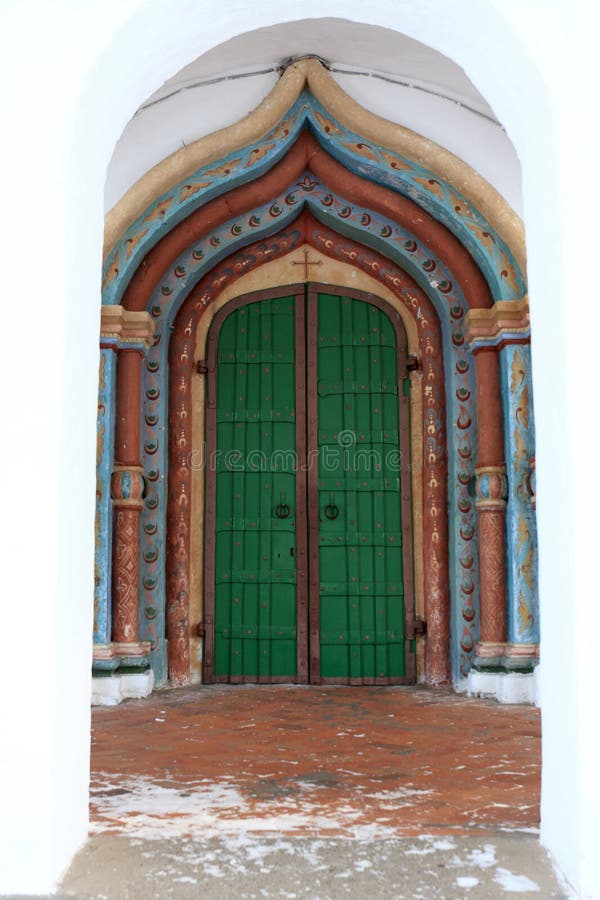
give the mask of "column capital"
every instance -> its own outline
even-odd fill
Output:
[[[100,340],[101,346],[118,350],[137,350],[144,354],[153,345],[155,332],[155,323],[151,316],[146,311],[130,311],[119,305],[102,305],[101,310],[101,321]]]
[[[530,322],[528,296],[524,296],[518,300],[497,300],[491,308],[483,309],[470,309],[465,318],[465,335],[468,343],[474,351],[494,348],[499,349],[506,344],[515,343],[530,343]]]

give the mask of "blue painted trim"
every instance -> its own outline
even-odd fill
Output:
[[[107,348],[111,347],[117,350],[136,350],[145,355],[147,353],[148,347],[147,343],[140,341],[129,341],[125,342],[118,338],[113,336],[102,336],[101,341],[102,346]]]
[[[117,354],[112,349],[100,348],[100,363],[97,430],[96,500],[95,529],[95,566],[93,642],[106,645],[111,639],[112,536],[113,520],[111,493],[111,479],[114,457],[114,420]]]
[[[521,644],[540,643],[539,620],[537,527],[535,511],[532,507],[528,481],[531,471],[530,460],[535,457],[535,436],[531,372],[530,345],[507,345],[500,352],[500,364],[508,493],[506,520],[507,552],[507,591],[508,639],[510,643]]]
[[[366,143],[363,138],[337,122],[306,89],[281,121],[257,144],[248,146],[232,153],[217,163],[207,164],[152,203],[125,232],[112,250],[103,268],[103,304],[119,304],[123,292],[142,259],[165,234],[195,210],[232,189],[260,177],[285,155],[304,127],[308,127],[322,146],[336,159],[353,172],[410,198],[451,230],[474,257],[488,281],[494,299],[515,299],[525,291],[524,279],[508,247],[485,219],[460,192],[421,166],[397,153]]]

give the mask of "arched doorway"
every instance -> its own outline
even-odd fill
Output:
[[[548,627],[544,638],[549,658],[592,659],[594,654],[576,654],[582,635],[593,641],[586,596],[588,591],[581,573],[593,573],[594,549],[591,533],[585,541],[585,525],[578,531],[577,552],[565,547],[564,515],[572,519],[588,506],[590,493],[584,449],[582,417],[572,416],[575,437],[566,449],[563,445],[564,421],[554,422],[552,409],[569,409],[576,378],[581,388],[594,382],[582,377],[582,365],[593,365],[577,353],[575,337],[569,328],[568,348],[561,350],[567,324],[567,307],[573,308],[577,297],[585,299],[582,315],[594,317],[578,261],[584,256],[580,243],[566,264],[569,278],[557,278],[555,268],[547,266],[547,257],[558,260],[570,226],[556,219],[556,230],[546,229],[545,203],[560,208],[561,183],[552,176],[559,170],[557,144],[548,147],[548,135],[556,124],[553,116],[551,78],[542,83],[539,72],[550,67],[517,37],[521,27],[520,12],[500,18],[488,3],[469,16],[472,33],[478,37],[467,48],[461,37],[461,16],[444,17],[441,10],[399,10],[391,22],[388,9],[376,5],[371,12],[372,20],[411,33],[459,57],[490,97],[512,133],[524,161],[529,199],[528,234],[532,247],[532,273],[535,281],[539,336],[536,367],[538,401],[543,429],[545,461],[540,470],[542,486],[547,486],[544,513],[545,591]],[[162,18],[146,4],[138,16],[123,24],[103,22],[102,37],[84,61],[98,60],[99,70],[79,68],[69,80],[69,85],[83,85],[85,103],[77,105],[57,91],[57,107],[65,116],[64,135],[72,123],[77,136],[87,135],[73,154],[78,171],[71,170],[69,188],[73,182],[74,209],[83,213],[71,231],[60,225],[50,233],[43,252],[50,266],[56,259],[78,259],[66,290],[60,277],[52,295],[47,281],[40,274],[39,290],[29,281],[31,298],[42,313],[42,298],[54,297],[56,311],[64,311],[52,319],[42,315],[35,321],[41,341],[65,338],[68,347],[81,346],[76,362],[86,374],[85,386],[90,396],[95,320],[93,311],[96,296],[93,261],[97,246],[101,215],[98,201],[92,210],[86,198],[100,196],[110,142],[115,140],[125,118],[132,113],[137,104],[172,67],[173,56],[149,74],[141,64],[133,74],[131,59],[146,60],[149,46],[155,47],[158,61],[167,35],[177,44],[176,62],[183,64],[201,49],[230,35],[227,29],[238,30],[255,25],[255,21],[239,21],[238,10],[231,25],[219,22],[211,32],[203,20],[182,39],[179,22],[169,21],[166,11]],[[36,589],[28,592],[31,612],[50,617],[48,629],[41,629],[32,644],[44,655],[49,635],[65,635],[64,644],[56,637],[55,665],[57,676],[56,709],[73,730],[56,729],[58,751],[53,757],[45,748],[38,751],[35,768],[49,773],[56,757],[67,759],[57,779],[71,784],[74,768],[78,775],[76,826],[69,826],[56,856],[60,863],[49,862],[40,869],[58,871],[85,830],[86,751],[84,740],[75,760],[61,752],[77,742],[70,737],[86,720],[88,651],[85,639],[88,624],[81,601],[88,577],[85,561],[88,557],[82,524],[87,521],[88,508],[80,492],[72,490],[72,470],[88,450],[91,459],[91,418],[85,441],[71,440],[86,430],[79,423],[70,430],[63,425],[66,411],[83,410],[80,397],[82,378],[66,378],[63,400],[57,391],[46,425],[48,446],[62,437],[71,450],[74,467],[53,457],[47,463],[48,478],[60,484],[60,510],[47,507],[43,527],[46,531],[52,522],[63,523],[72,545],[61,558],[56,597],[60,597],[66,625],[61,627],[62,617]],[[546,716],[547,752],[546,837],[562,854],[565,815],[570,822],[578,821],[580,801],[584,811],[590,806],[573,780],[576,766],[563,764],[590,742],[585,716],[586,703],[573,700],[593,686],[578,662],[576,667],[551,666],[545,677],[548,701]],[[25,470],[34,471],[37,457],[36,428],[21,396],[17,399],[24,428],[28,422],[32,440],[21,456]],[[63,208],[58,194],[64,173],[56,180],[55,155],[50,151],[40,164],[46,186],[58,185],[50,196],[54,209]],[[14,721],[23,721],[23,708],[37,709],[38,684],[33,674],[20,695]],[[23,229],[13,225],[10,231],[15,289],[20,290],[18,259],[26,263],[26,251],[18,245]],[[102,129],[108,143],[89,142],[90,110],[96,110],[98,118],[105,113],[108,127]],[[15,148],[15,172],[27,178],[34,158],[24,143]],[[48,818],[30,815],[25,830],[34,822],[44,836],[56,831],[54,807],[47,801]],[[566,128],[586,128],[589,120],[575,112],[564,114],[564,108],[557,119]],[[24,517],[28,505],[22,503],[22,480],[9,479],[15,507]],[[14,830],[17,810],[23,807],[25,792],[16,788],[11,804],[10,832]],[[584,140],[570,143],[573,168],[584,169],[574,162],[594,144]],[[563,858],[571,872],[579,871],[577,837]],[[568,193],[574,208],[572,220],[587,218],[583,200]],[[550,377],[557,364],[557,353],[567,376],[560,385]],[[575,615],[564,618],[564,596],[574,597]],[[264,9],[252,10],[261,25],[273,21]],[[498,77],[507,55],[516,62],[505,77]],[[579,292],[573,287],[573,304],[567,302],[565,284],[582,286]],[[85,564],[73,573],[73,546]],[[584,775],[593,773],[591,752],[583,761]],[[20,591],[20,569],[13,567],[15,595]],[[54,150],[49,131],[37,137]],[[19,643],[14,643],[14,668],[19,667]],[[21,628],[20,612],[15,609],[13,630]],[[78,318],[68,314],[78,306],[88,310]],[[16,198],[22,184],[15,176],[12,189]],[[333,5],[326,9],[333,15],[347,13]],[[576,492],[569,477],[561,475],[565,470],[574,473]],[[100,41],[105,40],[110,52],[102,56]],[[29,212],[23,207],[20,213],[24,227]],[[569,84],[577,84],[576,72],[569,73]],[[97,78],[98,70],[111,75],[106,79]],[[35,64],[44,72],[41,53]],[[534,122],[530,114],[534,108],[540,113]],[[74,24],[83,36],[87,26]],[[39,48],[31,44],[31,61]],[[61,331],[63,321],[70,320],[65,332]],[[20,19],[10,22],[10,29],[20,24]],[[574,248],[576,239],[574,226],[571,235]],[[75,363],[67,374],[78,372]],[[42,792],[34,792],[36,805]],[[40,522],[40,547],[44,538]],[[562,478],[554,478],[554,466]],[[61,136],[61,127],[51,130]],[[502,48],[502,56],[491,51]],[[38,395],[31,387],[32,400]],[[364,13],[356,7],[357,18]],[[580,33],[584,39],[585,21]],[[18,365],[17,349],[13,358]]]
[[[362,140],[327,111],[328,94],[318,62],[302,63],[305,82],[297,82],[298,63],[278,90],[287,92],[291,83],[296,102],[257,145],[205,168],[159,197],[122,236],[107,259],[104,282],[107,310],[119,301],[132,323],[146,312],[149,346],[143,366],[132,333],[119,361],[128,398],[139,394],[140,406],[117,414],[116,467],[112,480],[115,538],[115,622],[125,621],[112,648],[97,650],[97,665],[145,667],[149,657],[159,683],[166,677],[167,640],[170,679],[181,683],[200,674],[198,627],[203,628],[201,589],[192,583],[191,518],[193,440],[191,434],[195,329],[223,291],[245,275],[307,246],[369,274],[388,289],[413,320],[419,336],[416,367],[421,373],[421,493],[417,517],[423,540],[415,558],[416,594],[421,593],[426,630],[422,675],[431,685],[470,677],[473,667],[484,682],[493,670],[530,670],[537,657],[536,543],[530,472],[534,454],[528,347],[528,313],[518,243],[511,232],[508,243],[486,222],[471,201],[402,154]],[[134,605],[136,564],[142,599],[138,617]],[[111,518],[107,494],[98,514]],[[251,191],[246,184],[248,167],[256,168]],[[344,98],[332,87],[338,110]],[[169,422],[169,453],[163,434]],[[141,538],[139,559],[135,559],[138,534]]]
[[[324,285],[302,285],[238,297],[216,314],[209,333],[207,361],[205,599],[204,681],[375,684],[410,683],[415,678],[415,638],[410,447],[409,442],[407,340],[399,315],[375,296]]]

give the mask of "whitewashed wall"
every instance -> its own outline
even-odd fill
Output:
[[[230,0],[211,5],[199,0],[54,0],[21,0],[3,5],[0,25],[2,206],[0,225],[1,287],[6,325],[0,372],[3,388],[3,439],[0,443],[4,537],[1,546],[3,700],[1,729],[0,892],[48,892],[86,835],[89,744],[95,419],[104,181],[115,144],[138,107],[180,68],[233,36],[288,19],[332,16],[398,30],[439,50],[458,62],[507,128],[522,164],[534,341],[533,351],[538,440],[538,496],[542,622],[543,766],[542,839],[583,897],[600,897],[600,768],[597,764],[597,636],[600,632],[597,578],[597,511],[600,507],[600,482],[595,471],[598,382],[596,337],[600,324],[593,262],[597,254],[600,189],[597,178],[598,117],[594,115],[598,79],[596,6],[581,0],[452,0],[370,0],[257,1],[244,7]]]
[[[104,207],[110,210],[130,186],[155,164],[182,147],[215,130],[233,124],[257,106],[279,79],[277,68],[288,58],[313,53],[330,63],[333,77],[349,95],[369,110],[428,137],[455,153],[493,184],[517,212],[522,215],[520,163],[513,146],[493,112],[459,66],[431,48],[387,29],[374,28],[371,34],[355,23],[328,20],[284,24],[243,35],[220,45],[173,76],[138,109],[121,136],[108,168]]]

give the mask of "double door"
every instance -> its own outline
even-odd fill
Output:
[[[240,297],[218,312],[208,334],[206,427],[204,681],[388,684],[414,681],[414,612],[412,562],[409,428],[406,365],[406,337],[399,315],[380,299],[356,292],[337,292],[323,285],[299,285]]]

